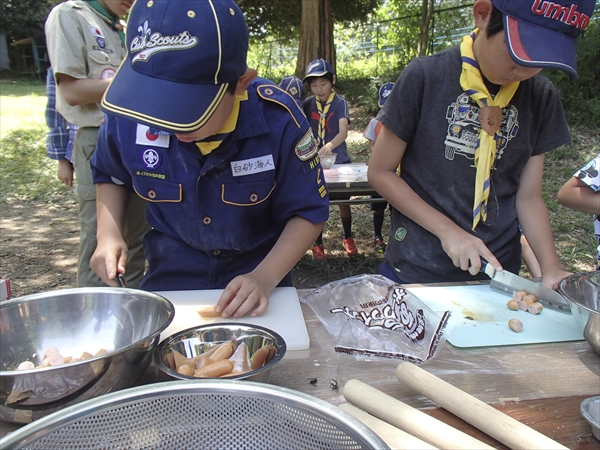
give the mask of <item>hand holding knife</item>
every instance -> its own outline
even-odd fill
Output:
[[[480,271],[487,274],[491,279],[490,288],[511,297],[515,291],[524,291],[535,296],[537,300],[546,308],[566,314],[571,314],[570,307],[566,301],[559,293],[540,284],[526,279],[505,270],[497,271],[485,260],[481,258],[482,265]]]

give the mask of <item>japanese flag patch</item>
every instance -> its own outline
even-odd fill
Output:
[[[149,127],[138,123],[136,133],[136,144],[138,145],[159,147],[162,148],[168,148],[170,135],[162,135],[154,134],[150,133]]]
[[[313,134],[311,129],[308,129],[306,133],[300,140],[297,144],[295,148],[295,152],[298,158],[302,161],[306,161],[315,156],[318,150],[316,141]]]

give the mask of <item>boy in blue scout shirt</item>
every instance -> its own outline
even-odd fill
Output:
[[[352,163],[347,151],[346,140],[350,121],[348,104],[344,98],[336,93],[333,88],[336,82],[336,77],[329,62],[323,59],[317,59],[308,64],[304,80],[309,86],[314,95],[305,99],[303,103],[303,109],[318,142],[319,156],[325,156],[336,153],[336,164]],[[359,254],[352,235],[352,214],[350,205],[338,205],[343,229],[343,244],[347,255],[354,255]],[[316,260],[325,261],[326,257],[323,244],[322,234],[320,234],[312,250],[313,256]]]
[[[540,264],[543,285],[554,288],[568,274],[561,267],[541,189],[545,153],[567,143],[570,137],[559,96],[549,80],[539,73],[544,67],[564,70],[575,78],[576,40],[589,23],[595,4],[595,0],[477,0],[473,7],[476,30],[463,38],[461,45],[432,56],[414,59],[403,71],[377,118],[383,124],[372,153],[368,170],[368,181],[393,207],[390,235],[381,272],[389,278],[408,283],[463,281],[489,278],[480,272],[482,257],[498,270],[504,269],[518,273],[521,266],[520,224]],[[401,163],[400,178],[395,172]]]
[[[276,286],[291,286],[291,270],[321,231],[328,216],[328,196],[317,154],[317,146],[307,121],[290,96],[270,81],[256,77],[256,71],[246,67],[248,33],[242,13],[233,1],[189,0],[155,0],[151,2],[136,2],[130,14],[127,38],[128,58],[120,68],[101,104],[106,114],[93,164],[94,176],[98,191],[98,246],[91,265],[104,281],[113,284],[115,275],[126,270],[127,250],[121,236],[121,218],[131,190],[148,201],[147,217],[152,229],[144,239],[149,268],[142,282],[145,290],[224,289],[216,308],[224,317],[262,314],[267,309],[269,295]]]

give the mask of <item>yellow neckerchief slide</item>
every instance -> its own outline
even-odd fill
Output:
[[[519,82],[513,82],[502,86],[496,96],[492,98],[482,78],[478,63],[475,59],[473,51],[473,42],[481,30],[475,29],[471,34],[463,37],[460,47],[462,62],[462,71],[460,79],[461,86],[464,90],[479,106],[479,119],[481,126],[478,143],[475,155],[476,178],[475,183],[475,194],[473,210],[473,220],[472,229],[474,230],[480,220],[486,221],[487,215],[487,206],[489,197],[491,170],[496,156],[497,146],[497,141],[500,137],[497,133],[502,120],[502,109],[508,105],[519,85]]]
[[[318,98],[316,98],[316,104],[317,110],[319,114],[318,137],[318,148],[324,147],[325,142],[326,117],[329,111],[332,102],[335,96],[335,92],[333,90],[327,100],[324,109]]]
[[[236,127],[240,109],[240,102],[248,99],[248,94],[245,90],[243,94],[236,96],[231,114],[221,129],[214,135],[202,141],[195,142],[202,155],[206,156],[218,147],[223,141],[228,134],[234,131]],[[216,138],[219,140],[213,140],[210,138]]]

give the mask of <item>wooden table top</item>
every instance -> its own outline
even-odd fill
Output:
[[[561,343],[463,349],[455,347],[446,342],[435,357],[420,367],[436,376],[571,449],[600,449],[600,442],[593,437],[591,427],[581,415],[579,408],[583,400],[600,394],[600,356],[584,341]],[[348,380],[357,379],[470,435],[497,448],[506,447],[445,410],[436,406],[430,400],[397,380],[394,372],[400,361],[394,360],[358,361],[352,356],[335,353],[333,349],[335,339],[327,331],[308,305],[302,303],[302,309],[311,341],[309,350],[288,352],[282,362],[274,368],[271,374],[270,383],[303,392],[337,405],[344,402],[343,387]],[[152,382],[158,380],[156,367],[150,366],[141,383]],[[0,422],[1,436],[13,430],[17,426]]]

